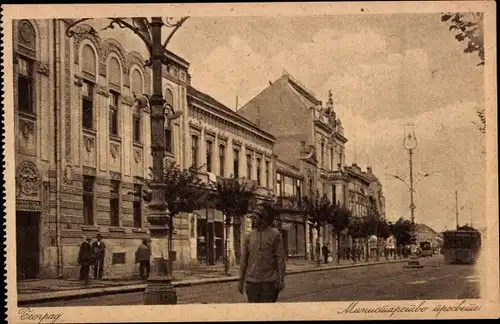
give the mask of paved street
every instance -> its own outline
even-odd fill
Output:
[[[307,302],[332,301],[410,299],[466,299],[479,298],[479,279],[475,276],[474,266],[468,265],[444,265],[442,256],[436,256],[432,258],[420,259],[425,268],[419,269],[403,269],[404,263],[388,264],[305,273],[286,276],[285,282],[286,286],[280,297],[278,302]],[[245,296],[238,294],[236,281],[219,284],[210,284],[177,289],[178,299],[178,304],[197,303],[241,303],[246,302]],[[62,302],[52,302],[40,303],[35,306],[62,306],[107,305],[121,305],[142,304],[143,294],[139,292],[116,295],[103,296]]]

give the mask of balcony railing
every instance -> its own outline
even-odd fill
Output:
[[[296,197],[290,196],[279,196],[281,197],[277,197],[276,205],[280,208],[288,210],[301,210],[302,205],[300,200]]]

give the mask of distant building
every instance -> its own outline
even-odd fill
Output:
[[[417,241],[417,245],[424,241],[429,241],[434,246],[438,246],[440,243],[440,237],[439,233],[427,225],[425,224],[415,224],[415,230]]]

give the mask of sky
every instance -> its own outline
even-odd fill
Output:
[[[332,91],[335,110],[342,120],[348,140],[346,147],[346,164],[356,163],[364,169],[370,165],[383,184],[386,202],[386,215],[389,220],[410,216],[408,186],[386,174],[398,175],[409,183],[409,157],[403,145],[405,125],[413,122],[417,141],[413,162],[416,186],[415,190],[416,222],[425,223],[438,231],[455,226],[455,190],[458,194],[459,220],[461,224],[473,222],[474,226],[484,221],[485,213],[485,172],[484,137],[473,123],[478,121],[475,111],[477,107],[484,107],[484,67],[478,67],[477,54],[463,54],[463,44],[457,42],[445,23],[440,22],[440,14],[394,14],[390,15],[329,15],[274,17],[193,17],[188,19],[169,44],[169,49],[189,61],[193,86],[217,99],[234,110],[237,96],[241,107],[286,71],[310,90],[322,101],[327,102],[328,90]],[[145,53],[143,45],[124,31],[103,31],[102,37],[115,37],[125,48]],[[433,173],[424,178],[418,174]]]

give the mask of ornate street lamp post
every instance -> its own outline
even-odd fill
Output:
[[[148,279],[148,284],[145,293],[144,303],[148,305],[157,304],[177,304],[176,292],[171,282],[171,269],[167,270],[166,255],[170,261],[172,256],[168,255],[172,248],[167,246],[166,241],[170,223],[165,200],[164,177],[165,135],[164,131],[165,123],[165,102],[162,92],[162,65],[167,63],[166,48],[170,40],[175,33],[189,17],[184,17],[173,23],[173,18],[167,18],[165,22],[161,17],[153,17],[149,19],[142,17],[128,19],[120,18],[106,18],[111,21],[104,29],[112,29],[116,26],[132,30],[145,44],[150,56],[144,66],[151,66],[153,76],[152,95],[146,100],[142,97],[137,100],[137,104],[142,108],[148,104],[151,106],[151,148],[153,177],[151,185],[152,199],[149,205],[149,212],[147,218],[150,225],[150,232],[152,240],[153,272]],[[75,34],[74,27],[83,22],[93,18],[84,18],[70,22],[66,30],[66,36],[71,37]],[[173,28],[162,45],[162,26]],[[180,114],[172,114],[168,119],[178,118]],[[95,29],[91,28],[90,33],[96,34]]]

